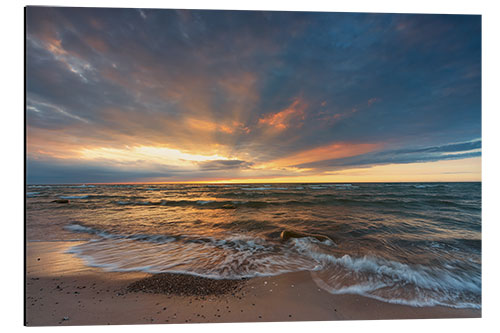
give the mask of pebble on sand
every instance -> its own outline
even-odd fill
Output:
[[[143,292],[163,294],[169,294],[185,296],[215,296],[229,294],[239,291],[245,282],[245,279],[229,280],[231,279],[219,280],[183,274],[161,273],[134,282],[127,287],[128,292]]]

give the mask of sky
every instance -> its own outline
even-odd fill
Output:
[[[40,7],[28,7],[26,13],[26,113],[27,183],[241,182],[318,182],[481,181],[481,17],[477,15],[437,15],[177,10]]]

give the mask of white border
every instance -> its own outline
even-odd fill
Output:
[[[426,0],[412,1],[391,0],[297,1],[285,1],[256,0],[249,2],[241,2],[214,0],[206,1],[177,0],[165,1],[136,0],[34,1],[2,4],[2,30],[2,103],[1,108],[2,162],[3,180],[1,189],[2,217],[0,221],[2,225],[2,282],[3,292],[1,313],[4,330],[25,330],[49,332],[57,328],[22,328],[23,288],[23,159],[23,42],[23,6],[28,5],[159,8],[295,10],[318,11],[428,13],[483,14],[483,16],[483,202],[483,319],[469,320],[420,320],[281,323],[249,324],[165,325],[71,327],[56,329],[76,332],[97,331],[132,332],[138,329],[154,332],[164,331],[175,332],[231,332],[235,331],[252,332],[256,330],[285,330],[295,332],[310,331],[335,332],[379,332],[396,331],[415,332],[444,330],[451,332],[491,331],[500,324],[496,323],[499,296],[497,282],[499,275],[497,253],[499,253],[497,235],[499,235],[498,192],[499,141],[498,132],[500,107],[498,102],[499,52],[500,19],[495,1]]]

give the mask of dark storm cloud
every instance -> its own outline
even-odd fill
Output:
[[[148,146],[162,146],[193,153],[217,154],[229,157],[235,162],[219,161],[199,162],[198,167],[208,175],[216,169],[238,170],[335,143],[377,143],[385,150],[352,157],[353,163],[388,163],[392,160],[407,161],[422,159],[437,160],[468,157],[460,154],[452,156],[430,152],[404,152],[407,148],[417,146],[438,147],[478,139],[481,135],[481,16],[222,11],[29,7],[27,11],[27,100],[28,156],[43,155],[61,167],[59,161],[66,154],[75,157],[81,148]],[[340,159],[313,164],[322,170],[352,163]],[[122,176],[131,180],[152,176],[146,170]],[[87,171],[66,166],[76,177]],[[48,169],[32,167],[32,173]]]

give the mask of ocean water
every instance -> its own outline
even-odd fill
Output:
[[[210,185],[171,184],[155,185],[27,185],[27,241],[82,241],[69,250],[88,264],[112,271],[178,272],[208,277],[237,279],[245,277],[278,275],[287,272],[309,270],[318,286],[332,293],[358,294],[388,302],[419,306],[440,305],[462,308],[481,308],[481,183],[365,183],[361,184],[256,184]],[[280,233],[284,230],[325,235],[332,239],[323,242],[310,237],[280,241]],[[69,203],[54,203],[55,199],[68,199]]]

